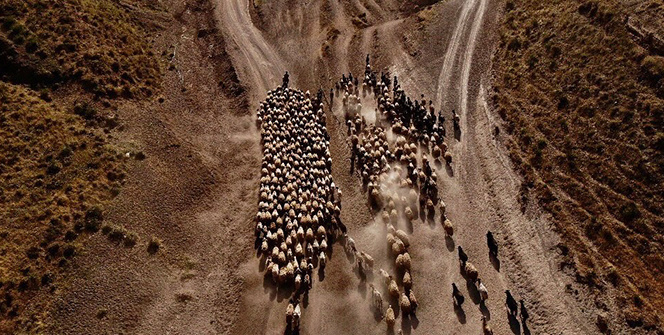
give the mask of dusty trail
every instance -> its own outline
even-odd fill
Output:
[[[493,135],[493,128],[498,125],[488,109],[480,83],[489,67],[491,48],[478,48],[487,37],[487,19],[496,20],[496,3],[488,0],[469,0],[441,5],[439,10],[459,13],[447,46],[438,80],[429,80],[420,60],[409,56],[399,44],[401,20],[386,21],[358,32],[336,21],[342,31],[333,47],[337,59],[324,73],[347,72],[352,66],[351,54],[372,52],[375,32],[382,42],[395,47],[390,50],[395,73],[411,75],[401,79],[407,92],[435,92],[436,106],[449,107],[456,103],[461,115],[461,141],[452,140],[452,131],[448,132],[454,159],[452,171],[439,167],[441,195],[448,206],[449,217],[456,225],[454,241],[446,241],[441,225],[416,224],[412,236],[413,275],[420,305],[417,318],[398,325],[405,333],[433,334],[438,333],[464,334],[481,333],[480,315],[488,316],[496,334],[521,333],[521,325],[508,322],[505,312],[503,291],[510,288],[517,298],[524,298],[530,308],[529,330],[533,333],[566,334],[593,333],[592,322],[583,319],[572,298],[565,293],[565,279],[557,272],[555,258],[557,238],[546,221],[540,218],[535,208],[523,215],[517,200],[521,180],[512,169],[501,145]],[[385,333],[385,326],[371,314],[366,284],[352,271],[340,245],[336,244],[324,281],[317,277],[303,313],[302,334],[358,333],[379,334]],[[219,12],[229,34],[238,46],[240,53],[234,54],[235,61],[244,65],[244,77],[252,79],[257,97],[278,83],[283,70],[299,66],[283,61],[252,23],[244,0],[220,1],[225,12]],[[370,252],[379,264],[387,264],[383,246],[384,232],[373,223],[357,177],[348,175],[348,149],[343,128],[329,117],[334,178],[344,192],[343,219],[361,249]],[[257,259],[252,259],[238,268],[245,282],[242,288],[239,316],[231,330],[233,334],[259,333],[274,334],[283,333],[286,298],[261,278]],[[487,308],[479,309],[475,290],[460,276],[455,247],[462,244],[491,293]],[[501,244],[500,265],[491,263],[487,254],[485,232],[492,230]],[[462,313],[453,309],[450,294],[452,281],[458,284],[467,299]],[[315,57],[302,48],[301,62],[310,63]],[[335,12],[347,15],[340,2],[332,1]],[[287,25],[301,24],[305,17],[300,15]],[[350,50],[354,38],[359,38],[359,50]],[[296,51],[285,52],[294,60]],[[295,72],[292,78],[309,75]],[[275,65],[265,70],[265,64]],[[317,87],[302,87],[311,90]],[[381,7],[372,3],[370,7]]]
[[[281,83],[281,77],[286,70],[279,57],[266,41],[259,30],[252,23],[248,7],[251,1],[233,0],[218,1],[216,13],[220,21],[226,27],[225,32],[230,39],[234,42],[234,46],[240,50],[242,57],[234,56],[234,59],[242,61],[244,75],[252,77],[253,84],[252,87],[257,94],[263,94]]]
[[[571,281],[557,270],[556,255],[557,236],[535,207],[529,207],[523,215],[517,199],[522,184],[493,129],[501,123],[487,105],[483,87],[490,84],[487,79],[500,1],[480,0],[441,1],[432,6],[431,36],[442,36],[440,43],[417,39],[418,21],[399,11],[400,0],[321,0],[263,1],[275,11],[266,14],[285,22],[270,21],[267,30],[255,26],[250,13],[252,0],[209,0],[217,6],[213,13],[241,81],[251,90],[248,115],[220,93],[219,80],[206,52],[196,43],[198,24],[172,26],[177,33],[162,44],[178,46],[177,71],[167,72],[164,102],[149,106],[128,106],[120,116],[129,126],[126,135],[144,148],[148,158],[131,173],[132,178],[119,196],[108,219],[137,232],[144,243],[151,235],[164,239],[164,251],[149,256],[143,247],[126,250],[110,244],[102,234],[94,235],[89,245],[91,252],[76,259],[79,277],[58,296],[51,334],[128,334],[284,334],[287,297],[264,279],[252,243],[260,172],[261,152],[254,120],[254,107],[264,98],[265,92],[280,84],[284,70],[292,71],[291,82],[312,86],[298,88],[314,91],[329,84],[343,72],[361,72],[365,54],[370,52],[377,66],[399,75],[404,90],[416,99],[420,92],[431,95],[449,120],[451,107],[460,110],[461,125],[459,141],[450,128],[447,139],[454,159],[451,170],[438,165],[440,195],[456,228],[453,240],[447,240],[440,224],[415,223],[411,235],[414,289],[420,304],[417,317],[396,324],[406,334],[481,334],[480,314],[488,316],[496,334],[522,334],[520,325],[507,322],[503,290],[510,289],[527,303],[531,316],[528,326],[532,334],[585,334],[598,332],[565,287]],[[302,314],[302,334],[386,334],[386,325],[370,309],[368,281],[362,281],[337,242],[323,278],[315,274],[313,287]],[[374,223],[358,175],[350,175],[350,154],[344,125],[328,112],[333,180],[343,191],[342,219],[360,249],[372,254],[378,267],[390,269],[393,261],[387,257],[384,225]],[[480,310],[475,289],[460,275],[456,249],[459,244],[466,250],[490,293],[486,308]],[[500,265],[489,261],[485,232],[493,231],[500,245]],[[455,282],[467,298],[462,312],[453,310],[450,283]],[[352,20],[361,12],[368,13],[369,27],[357,27]],[[179,7],[188,16],[187,3],[173,0]],[[107,309],[108,317],[99,320],[94,314]],[[338,29],[338,37],[327,39],[332,28]],[[329,55],[323,55],[321,45],[329,45]],[[322,23],[323,9],[331,15]]]
[[[473,58],[476,53],[475,49],[489,4],[489,0],[478,0],[471,5],[469,1],[465,3],[445,57],[437,90],[438,106],[445,106],[445,98],[458,99],[457,108],[461,117],[460,132],[463,139],[451,148],[457,162],[455,178],[449,180],[453,194],[462,189],[460,196],[466,204],[458,204],[458,198],[455,194],[452,201],[445,199],[453,206],[459,206],[462,212],[479,212],[485,214],[477,220],[460,219],[463,225],[472,225],[472,232],[463,231],[456,241],[475,254],[475,249],[486,250],[485,233],[489,229],[503,240],[501,275],[484,281],[500,301],[504,301],[503,289],[510,289],[516,295],[527,301],[532,319],[529,330],[535,333],[557,333],[572,334],[597,332],[591,323],[585,320],[570,296],[566,294],[564,284],[566,280],[556,269],[554,249],[558,239],[549,223],[539,217],[533,208],[523,215],[516,200],[519,194],[520,178],[511,167],[508,159],[493,135],[493,128],[498,125],[492,117],[485,99],[484,90],[475,83],[483,81],[477,66],[473,67]],[[508,328],[498,323],[499,333],[507,333],[509,328],[513,333],[518,333],[521,327],[516,323],[510,322]],[[480,276],[497,268],[495,263],[492,267],[484,266],[487,262],[479,262]],[[463,48],[460,64],[455,63],[459,45]],[[500,321],[505,320],[500,308],[490,310],[498,313]],[[473,15],[468,16],[467,11],[471,7],[477,7]],[[476,102],[469,106],[469,99],[476,95]],[[451,81],[454,73],[461,73],[455,81]],[[473,20],[469,33],[467,20]]]
[[[461,84],[459,88],[461,91],[460,114],[465,115],[467,114],[468,94],[470,72],[477,39],[480,28],[482,26],[485,12],[488,4],[488,0],[480,0],[479,6],[475,15],[472,27],[466,45],[466,47],[463,59],[462,76]],[[465,123],[468,118],[464,118]]]
[[[468,1],[463,1],[460,11],[461,11],[457,23],[451,36],[445,54],[441,71],[439,76],[436,94],[436,105],[439,109],[443,107],[443,103],[448,94],[448,90],[450,86],[450,82],[452,77],[452,68],[456,61],[459,45],[465,32],[465,28],[469,22],[470,16],[469,16],[472,9],[479,0],[470,0]]]

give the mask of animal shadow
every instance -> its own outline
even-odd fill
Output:
[[[419,325],[419,320],[415,314],[413,313],[411,317],[411,325],[412,329],[417,329],[417,328]]]
[[[453,252],[455,248],[455,243],[453,239],[448,235],[446,235],[445,238],[445,243],[448,250],[448,251]]]
[[[470,280],[466,280],[466,287],[468,291],[470,297],[474,304],[480,304],[481,300],[480,294],[479,293],[474,283]]]
[[[461,306],[456,306],[458,305],[454,304],[454,310],[457,317],[457,318],[461,324],[466,324],[466,316],[465,312]]]
[[[491,314],[485,303],[481,303],[480,306],[480,311],[485,317],[487,321],[490,321],[491,319]]]
[[[454,177],[454,172],[451,165],[446,163],[445,166],[446,171],[448,176],[450,177]]]
[[[299,335],[299,329],[292,329],[291,325],[289,323],[284,331],[284,335]]]
[[[325,272],[323,268],[323,267],[318,266],[320,267],[318,267],[318,271],[319,281],[321,281],[322,282],[325,278]]]
[[[515,334],[517,335],[521,334],[520,324],[516,317],[511,314],[508,311],[508,317],[511,331]]]
[[[410,317],[404,314],[402,317],[401,328],[403,334],[411,334],[412,326],[412,322]]]
[[[527,326],[526,322],[522,322],[523,332],[524,335],[530,335],[531,333],[528,327]]]
[[[490,253],[489,257],[492,265],[497,272],[500,272],[500,267],[501,263],[499,259],[495,256],[491,254]]]

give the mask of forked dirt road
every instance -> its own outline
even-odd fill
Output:
[[[492,39],[498,12],[495,0],[458,0],[434,6],[441,16],[454,19],[441,38],[445,53],[437,72],[422,71],[438,61],[417,59],[408,55],[398,43],[403,32],[399,27],[401,20],[368,27],[358,32],[342,24],[348,4],[331,0],[341,32],[336,47],[338,59],[325,65],[329,68],[318,72],[330,73],[335,69],[352,69],[353,60],[343,58],[372,52],[376,36],[394,45],[388,53],[393,64],[391,70],[402,75],[401,81],[408,92],[418,97],[418,92],[433,93],[449,121],[451,108],[459,111],[462,120],[459,139],[453,139],[454,131],[448,122],[449,140],[454,158],[452,171],[439,168],[441,194],[456,229],[453,243],[446,243],[442,227],[422,224],[412,234],[413,276],[420,306],[416,319],[397,325],[406,333],[432,334],[436,333],[481,334],[480,315],[488,316],[496,334],[528,333],[541,334],[585,334],[597,332],[589,315],[583,312],[578,302],[564,291],[569,279],[557,271],[556,250],[557,238],[550,225],[534,207],[523,213],[518,202],[520,179],[512,169],[494,130],[500,124],[489,109],[481,83],[490,84],[486,74],[490,66]],[[302,334],[380,334],[385,332],[385,324],[377,321],[370,308],[367,287],[353,272],[351,264],[343,254],[341,245],[337,244],[324,280],[319,283],[317,277],[303,313]],[[242,52],[232,54],[244,72],[241,78],[254,83],[257,97],[264,93],[265,83],[275,85],[284,68],[291,69],[302,65],[283,61],[271,50],[279,50],[279,45],[271,45],[251,23],[247,0],[221,1],[221,19]],[[348,178],[348,150],[342,130],[333,122],[328,122],[332,138],[333,176],[345,193],[342,215],[361,249],[370,251],[380,265],[386,261],[382,231],[372,221],[367,209],[357,208],[357,203],[366,204],[365,197],[358,190],[359,179]],[[269,283],[263,281],[258,262],[255,258],[242,266],[244,280],[239,318],[231,331],[236,334],[259,333],[275,334],[284,332],[287,297],[280,296]],[[460,275],[455,248],[461,244],[478,268],[483,281],[490,291],[490,298],[485,309],[478,308],[476,293]],[[527,330],[518,323],[509,321],[504,308],[505,289],[510,289],[516,297],[524,299],[531,315]],[[485,235],[488,230],[493,231],[501,245],[499,265],[489,261]],[[451,299],[451,282],[460,286],[468,301],[462,312],[453,310]],[[301,63],[316,64],[315,57],[304,47],[295,51],[282,51],[283,58],[296,59],[300,50]],[[306,16],[306,10],[283,8],[283,13],[296,17]],[[348,50],[354,38],[361,40],[356,49]],[[317,1],[307,6],[316,15]],[[270,66],[259,73],[254,72],[267,62]],[[311,74],[298,72],[295,76],[307,77],[315,72],[311,68]],[[298,43],[296,36],[293,41],[275,41],[271,43]],[[279,35],[281,31],[269,31],[270,35]],[[300,87],[314,91],[318,87]]]
[[[233,43],[232,45],[240,50],[245,74],[249,74],[251,78],[249,85],[253,91],[262,94],[272,89],[277,85],[281,83],[281,77],[286,70],[279,57],[263,37],[258,29],[252,23],[248,7],[251,1],[232,1],[218,1],[217,14],[221,23],[224,27],[227,35]]]
[[[376,67],[396,73],[408,94],[417,99],[421,93],[438,103],[449,121],[453,107],[461,114],[461,134],[455,134],[448,120],[448,142],[454,159],[451,170],[438,168],[440,194],[456,227],[453,242],[445,240],[442,226],[415,223],[411,237],[414,287],[420,304],[417,317],[396,326],[406,334],[481,334],[480,315],[487,315],[496,334],[526,333],[520,325],[508,322],[504,305],[504,289],[509,289],[530,308],[529,330],[533,334],[594,334],[594,301],[568,294],[576,285],[558,270],[556,236],[548,220],[533,206],[523,213],[517,200],[521,180],[512,169],[494,127],[502,127],[498,117],[488,108],[483,87],[490,87],[489,68],[501,2],[492,0],[452,0],[439,2],[420,12],[403,11],[399,0],[280,0],[260,2],[264,22],[259,23],[251,0],[213,0],[215,24],[206,11],[191,9],[195,1],[165,0],[177,20],[171,20],[160,50],[176,45],[178,52],[172,63],[176,70],[166,73],[163,103],[119,107],[120,118],[127,126],[120,136],[142,148],[148,157],[128,172],[128,181],[105,218],[140,235],[139,245],[130,249],[111,244],[102,234],[91,235],[85,253],[76,258],[72,267],[72,283],[57,290],[48,334],[284,334],[287,298],[264,279],[253,246],[253,231],[260,172],[261,152],[253,112],[268,90],[280,84],[284,70],[291,71],[291,82],[305,90],[327,89],[343,70],[361,74],[365,54],[371,53]],[[302,315],[302,334],[386,334],[386,326],[370,309],[368,282],[360,280],[339,244],[335,244],[322,282],[317,275]],[[349,174],[349,149],[344,130],[332,113],[328,113],[333,178],[343,191],[342,219],[359,248],[373,255],[379,268],[388,264],[383,227],[373,222],[358,176]],[[210,50],[226,48],[234,64],[225,68],[250,89],[249,112],[221,88],[214,61],[229,61],[225,55],[215,58]],[[456,249],[459,244],[466,250],[490,293],[486,309],[479,309],[475,290],[460,276]],[[487,230],[493,231],[500,245],[500,265],[490,263],[485,236]],[[452,308],[451,283],[455,281],[467,298],[462,312]],[[200,27],[221,29],[225,42],[199,39]],[[144,250],[151,235],[163,240],[162,250],[151,256]],[[365,14],[366,23],[356,21]]]

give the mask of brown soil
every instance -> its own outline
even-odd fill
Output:
[[[522,187],[522,204],[526,204],[530,197],[553,215],[556,230],[564,239],[559,247],[566,256],[560,268],[574,275],[577,281],[587,285],[599,309],[612,316],[610,328],[620,332],[654,330],[662,332],[661,312],[664,308],[663,238],[664,220],[662,203],[664,192],[662,143],[664,102],[663,80],[664,60],[658,46],[661,39],[661,20],[664,10],[659,2],[647,1],[642,3],[613,1],[576,3],[572,1],[545,5],[531,1],[508,1],[501,31],[501,40],[496,57],[496,77],[493,98],[498,112],[508,125],[510,155],[525,178]],[[653,24],[658,17],[660,24]]]
[[[292,85],[312,92],[323,86],[326,93],[342,72],[362,73],[366,53],[371,54],[374,67],[397,75],[409,95],[434,100],[450,121],[452,108],[461,115],[460,131],[455,132],[448,121],[448,141],[454,158],[450,169],[438,168],[440,194],[456,230],[453,240],[445,240],[442,226],[416,223],[411,236],[414,284],[420,304],[416,318],[400,318],[396,327],[406,333],[481,333],[480,315],[488,315],[495,333],[574,334],[597,333],[598,296],[558,267],[565,259],[556,229],[558,218],[540,210],[537,201],[521,202],[523,178],[516,173],[505,146],[517,136],[506,134],[512,123],[502,120],[485,98],[491,85],[492,54],[505,43],[498,29],[505,22],[503,2],[486,0],[426,2],[327,0],[298,1],[168,0],[161,5],[167,14],[145,14],[155,23],[149,32],[153,53],[166,56],[161,94],[154,101],[124,100],[117,111],[122,126],[112,131],[117,143],[140,148],[147,158],[129,166],[123,188],[104,215],[108,235],[90,234],[83,252],[73,260],[66,285],[58,286],[51,294],[41,293],[33,299],[55,299],[43,317],[46,333],[227,334],[284,333],[287,300],[265,282],[253,246],[261,157],[253,112],[268,90],[279,84],[284,70],[290,71]],[[317,276],[302,314],[302,333],[338,334],[342,333],[385,334],[387,326],[371,312],[368,284],[357,276],[339,244],[335,244],[323,280]],[[350,174],[350,154],[344,128],[333,113],[328,113],[333,178],[343,191],[342,219],[360,248],[373,255],[377,264],[386,264],[387,255],[358,177]],[[455,246],[464,246],[491,295],[485,308],[479,308],[474,292],[459,272]],[[525,301],[531,315],[526,328],[506,317],[503,291],[508,289]],[[137,242],[133,248],[123,248],[107,240],[119,228],[134,232]],[[485,235],[488,229],[494,232],[500,246],[499,263],[489,261]],[[450,283],[458,284],[467,300],[462,313],[453,309]],[[617,334],[632,331],[619,325],[610,314],[603,314]],[[657,62],[645,67],[656,74]]]
[[[53,292],[65,286],[75,256],[84,252],[87,238],[100,230],[116,244],[133,247],[138,235],[121,226],[103,222],[105,205],[120,191],[125,175],[125,165],[142,157],[142,153],[130,144],[118,142],[110,132],[119,125],[113,109],[114,101],[122,97],[146,97],[159,88],[157,80],[161,75],[161,63],[149,49],[144,35],[151,21],[143,18],[137,23],[137,17],[150,9],[140,6],[127,7],[108,2],[49,1],[4,1],[0,6],[0,176],[0,219],[3,223],[0,238],[0,333],[44,332],[44,310],[50,309]]]

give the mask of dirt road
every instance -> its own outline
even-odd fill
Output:
[[[488,30],[492,24],[486,22],[486,13],[492,8],[494,12],[491,19],[495,23],[495,5],[486,0],[453,1],[438,9],[456,17],[452,33],[441,36],[447,43],[436,86],[430,87],[431,78],[422,78],[417,61],[398,46],[401,20],[384,21],[357,32],[340,25],[340,58],[330,68],[351,69],[351,60],[343,58],[372,52],[376,37],[395,44],[390,54],[394,73],[419,74],[402,79],[408,92],[435,91],[438,104],[445,112],[455,107],[462,117],[460,141],[452,140],[451,146],[455,159],[452,172],[438,171],[443,177],[441,190],[452,220],[458,227],[453,243],[446,244],[441,226],[415,228],[413,235],[414,276],[421,306],[417,318],[399,326],[406,333],[437,333],[444,329],[446,333],[464,334],[481,332],[480,315],[487,315],[497,334],[518,333],[522,331],[556,334],[592,333],[594,325],[585,321],[574,300],[565,293],[565,278],[557,272],[554,259],[557,240],[548,223],[533,208],[523,215],[517,200],[520,183],[519,178],[512,170],[500,144],[493,136],[494,127],[499,125],[491,115],[478,84],[489,79],[485,76],[491,51],[487,48]],[[355,276],[347,259],[335,256],[324,281],[315,283],[303,317],[303,333],[384,333],[384,324],[377,323],[369,308],[366,285]],[[243,293],[245,297],[234,333],[280,333],[284,325],[285,300],[267,289],[256,275],[257,265],[251,262],[243,267],[247,278],[251,278]],[[487,308],[478,309],[476,293],[460,275],[455,250],[455,245],[462,245],[471,256],[491,294]],[[381,240],[382,232],[364,212],[351,218],[352,233],[360,247],[371,252],[380,264],[385,262]],[[529,306],[532,318],[526,331],[518,322],[510,322],[505,314],[504,289],[510,289]],[[343,136],[333,122],[331,128],[334,165],[342,167],[333,172],[335,180],[343,179],[342,187],[354,183],[343,176],[347,167],[346,162],[335,162],[340,157],[346,157]],[[449,294],[452,281],[460,284],[472,302],[461,312],[454,312]],[[501,244],[501,262],[492,264],[487,255],[485,233],[493,230]],[[343,202],[365,203],[363,195],[350,185],[353,191]],[[306,62],[313,57],[304,49],[301,58]],[[293,58],[292,54],[285,52],[286,58]],[[345,50],[354,46],[360,49]]]
[[[252,90],[261,94],[270,90],[281,83],[282,76],[286,70],[278,56],[251,21],[248,7],[251,1],[233,1],[219,1],[216,11],[219,21],[225,27],[224,31],[229,38],[227,40],[232,43],[232,49],[238,48],[241,55],[235,55],[235,57],[242,66],[242,70],[246,76],[251,76]]]
[[[120,108],[128,129],[122,135],[144,148],[148,158],[134,169],[107,219],[139,234],[143,243],[153,235],[164,240],[164,250],[150,257],[142,246],[129,250],[112,245],[101,235],[92,236],[88,253],[76,259],[77,280],[58,294],[51,333],[214,334],[284,334],[287,298],[263,277],[252,243],[261,154],[253,111],[268,90],[281,83],[283,72],[289,69],[293,83],[306,91],[327,88],[344,71],[362,72],[365,54],[371,53],[376,68],[396,73],[409,95],[435,100],[450,121],[452,107],[461,114],[460,133],[455,134],[448,120],[448,140],[454,161],[451,169],[438,169],[440,193],[456,230],[453,241],[445,239],[441,225],[416,224],[411,234],[414,288],[420,304],[417,317],[396,325],[407,334],[481,334],[480,315],[488,316],[496,334],[526,333],[520,324],[507,320],[503,291],[510,288],[517,298],[523,298],[530,310],[529,331],[534,334],[585,334],[595,332],[591,301],[584,305],[567,293],[571,280],[558,271],[556,238],[548,222],[534,206],[523,213],[517,200],[521,181],[512,169],[495,128],[502,126],[484,100],[499,11],[498,0],[442,1],[416,14],[400,11],[401,0],[363,1],[341,0],[263,1],[255,9],[248,0],[212,0],[214,18],[227,43],[199,48],[196,16],[203,12],[188,11],[184,1],[172,0],[173,13],[187,13],[170,30],[179,32],[161,43],[185,50],[173,61],[177,70],[167,73],[164,103]],[[302,334],[386,334],[386,326],[370,307],[368,285],[353,270],[339,243],[335,245],[323,279],[317,276],[302,316]],[[382,228],[373,222],[358,176],[350,175],[349,149],[343,127],[330,112],[328,116],[333,178],[343,191],[342,219],[360,248],[373,255],[379,268],[388,265]],[[226,47],[241,82],[250,90],[249,111],[224,98],[206,50]],[[478,270],[491,295],[485,308],[479,309],[476,291],[460,275],[455,247],[461,244]],[[500,245],[499,264],[490,262],[485,237],[487,230],[493,231]],[[454,310],[451,297],[451,282],[457,283],[467,299],[462,312]],[[106,311],[106,317],[97,318],[98,311]]]

